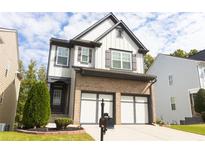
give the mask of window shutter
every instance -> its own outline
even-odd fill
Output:
[[[135,71],[137,70],[136,58],[136,54],[132,54],[132,70]]]
[[[105,53],[105,66],[106,68],[110,68],[111,66],[111,51],[110,50],[106,50]]]
[[[80,63],[81,59],[81,52],[82,48],[80,47],[78,47],[78,56],[77,61],[79,61]]]
[[[92,49],[89,49],[89,63],[92,63]]]

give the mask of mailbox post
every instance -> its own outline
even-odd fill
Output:
[[[99,121],[100,133],[100,141],[103,141],[104,134],[106,133],[107,129],[107,124],[108,116],[105,115],[108,115],[104,113],[104,99],[102,99],[101,108],[101,117]]]
[[[104,99],[102,99],[101,108],[101,123],[103,118],[104,120]],[[100,141],[103,141],[104,132],[104,128],[102,127],[102,123],[101,125],[101,130]]]

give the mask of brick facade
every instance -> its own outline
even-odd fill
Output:
[[[74,107],[74,123],[79,125],[80,121],[80,101],[81,93],[82,91],[101,92],[105,92],[114,93],[115,95],[115,109],[116,111],[115,116],[116,120],[116,124],[121,124],[121,104],[120,100],[121,94],[138,94],[142,95],[144,94],[149,95],[150,93],[150,89],[149,87],[150,83],[137,81],[132,80],[107,78],[99,77],[87,76],[83,76],[79,73],[77,71],[76,76],[75,94]],[[152,104],[154,104],[153,100],[152,99]],[[154,106],[150,108],[154,109]]]

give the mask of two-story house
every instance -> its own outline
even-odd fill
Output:
[[[12,130],[14,125],[16,112],[18,98],[19,94],[20,84],[20,80],[22,79],[22,75],[18,72],[19,67],[18,63],[19,61],[18,40],[17,31],[12,29],[2,28],[0,28],[0,131],[6,130],[4,129],[6,128]]]
[[[51,96],[51,106],[52,114],[57,114],[67,116],[73,119],[75,124],[97,124],[100,118],[101,104],[103,98],[105,105],[105,110],[114,120],[116,124],[140,124],[151,123],[155,120],[154,111],[154,103],[152,97],[152,84],[157,80],[155,76],[144,74],[144,56],[148,51],[145,47],[125,24],[123,21],[119,20],[111,13],[109,14],[72,39],[70,40],[65,40],[53,38],[50,39],[50,49],[49,54],[47,78]]]
[[[196,123],[201,122],[201,119],[195,111],[194,108],[194,97],[200,88],[205,88],[205,61],[195,60],[190,59],[186,58],[181,58],[162,54],[158,54],[154,62],[147,72],[149,74],[153,74],[157,76],[157,81],[154,87],[155,94],[156,98],[156,112],[157,118],[161,119],[167,123],[187,124],[192,123]]]

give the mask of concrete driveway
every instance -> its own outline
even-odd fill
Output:
[[[115,125],[115,128],[113,129],[108,129],[108,130],[104,136],[104,140],[111,141],[122,141],[141,140],[146,140],[150,141],[157,140],[162,140],[166,141],[170,140],[175,141],[183,140],[183,141],[187,140],[192,141],[201,141],[201,140],[205,141],[205,136],[176,130],[169,128],[157,126],[147,125]],[[84,127],[87,133],[88,133],[96,140],[100,140],[100,129],[98,125],[85,125],[81,126]]]

